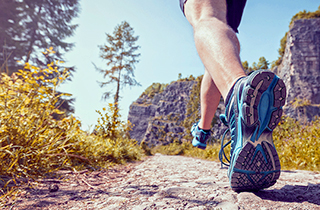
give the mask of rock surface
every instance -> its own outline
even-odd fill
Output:
[[[310,121],[315,116],[320,114],[320,35],[320,18],[316,19],[301,19],[293,22],[287,35],[287,41],[285,51],[282,62],[276,70],[278,74],[285,82],[287,89],[287,97],[286,106],[284,110],[284,113],[291,117],[295,118],[302,121],[306,120]],[[310,104],[306,106],[294,107],[291,103],[296,99],[309,100]]]
[[[165,145],[171,143],[175,140],[184,141],[186,135],[190,135],[190,128],[185,128],[181,123],[188,117],[186,114],[187,105],[190,98],[190,94],[193,87],[197,82],[193,80],[189,81],[179,81],[173,82],[167,86],[163,92],[155,94],[152,98],[145,95],[141,96],[130,106],[128,120],[134,125],[130,133],[130,137],[136,140],[140,144],[143,140],[149,146]],[[219,139],[221,135],[226,128],[220,120],[217,120],[217,122],[212,129],[213,131],[213,139]],[[219,115],[224,112],[224,105],[222,101],[218,106],[218,110],[216,113],[216,119],[219,119]],[[200,114],[200,106],[198,111]]]
[[[163,92],[155,94],[152,98],[146,95],[140,97],[130,106],[128,119],[133,125],[132,131],[130,131],[130,137],[136,140],[139,144],[144,141],[150,146],[155,146],[160,144],[164,145],[173,142],[174,138],[180,140],[186,132],[184,127],[180,124],[185,118],[186,108],[189,98],[189,93],[194,85],[194,81],[182,81],[180,82],[174,82],[167,86]]]
[[[308,171],[282,171],[278,182],[270,188],[257,192],[245,192],[237,193],[231,190],[228,180],[226,168],[220,169],[220,163],[216,162],[180,156],[167,156],[158,154],[148,158],[140,164],[114,172],[94,172],[90,174],[76,174],[74,178],[68,178],[66,182],[58,181],[59,188],[58,192],[50,192],[45,188],[36,187],[27,189],[27,193],[20,197],[10,209],[14,210],[29,209],[63,209],[82,210],[89,209],[112,210],[154,210],[167,209],[178,210],[191,209],[195,210],[224,209],[238,210],[259,209],[270,210],[287,209],[320,209],[320,174]]]

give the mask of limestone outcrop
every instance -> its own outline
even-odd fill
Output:
[[[320,18],[316,19],[301,19],[293,22],[287,35],[287,40],[285,52],[281,63],[276,70],[276,72],[285,82],[287,89],[287,98],[286,105],[284,108],[284,113],[289,116],[297,119],[301,121],[308,121],[312,120],[314,116],[320,115],[320,35]]]
[[[174,139],[181,140],[186,132],[185,128],[181,124],[185,118],[186,108],[189,98],[189,93],[194,84],[194,81],[176,81],[167,86],[163,92],[154,94],[154,96],[142,95],[130,106],[128,120],[133,124],[133,128],[130,132],[130,137],[141,143],[141,141],[145,141],[150,146],[155,146],[161,144],[167,144],[173,142]]]

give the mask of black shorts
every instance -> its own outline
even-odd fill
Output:
[[[227,4],[227,21],[229,26],[236,32],[238,32],[238,27],[241,21],[242,16],[245,5],[246,4],[246,0],[226,0]],[[184,3],[188,0],[180,0],[180,6],[182,11],[184,12]]]

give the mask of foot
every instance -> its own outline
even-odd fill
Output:
[[[280,165],[279,158],[273,143],[272,134],[273,131],[280,121],[282,113],[282,107],[285,103],[286,91],[285,85],[281,79],[272,72],[264,70],[259,70],[246,77],[243,78],[236,83],[228,104],[226,106],[226,114],[221,116],[224,122],[228,124],[231,135],[231,140],[230,165],[228,171],[228,176],[232,189],[236,191],[249,191],[267,188],[275,184],[280,175]]]
[[[191,133],[194,138],[193,138],[192,142],[193,146],[194,146],[201,149],[206,149],[206,143],[209,138],[211,135],[211,131],[207,132],[202,129],[201,130],[198,126],[199,122],[198,122],[194,124],[193,125],[191,129]]]

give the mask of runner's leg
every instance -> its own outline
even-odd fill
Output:
[[[201,83],[200,99],[201,98],[200,102],[201,104],[201,119],[198,126],[202,129],[207,130],[211,129],[211,123],[216,111],[220,101],[221,95],[215,84],[212,79],[211,75],[209,74],[207,70],[206,69]]]
[[[219,91],[225,100],[229,91],[235,82],[241,77],[246,76],[241,64],[239,55],[240,49],[240,44],[234,31],[227,25],[226,14],[227,14],[226,7],[226,0],[187,0],[184,6],[184,10],[186,17],[194,29],[194,37],[197,50],[200,57],[205,67],[211,76],[212,80]],[[220,97],[215,100],[220,100]]]

